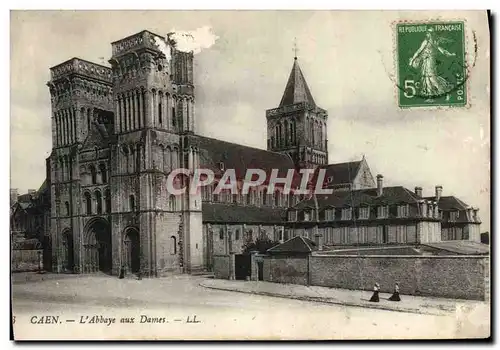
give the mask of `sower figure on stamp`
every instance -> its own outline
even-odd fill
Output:
[[[399,293],[399,287],[398,283],[396,283],[394,288],[394,292],[390,298],[387,300],[396,301],[401,301]]]
[[[419,71],[420,77],[420,95],[430,98],[446,94],[454,87],[446,79],[439,74],[437,69],[438,59],[438,54],[440,53],[445,56],[455,56],[455,53],[451,53],[439,45],[442,43],[450,41],[448,39],[435,36],[435,35],[431,27],[427,32],[425,38],[418,49],[408,62],[410,66]]]
[[[374,290],[373,294],[370,300],[368,301],[373,302],[379,302],[379,291],[380,287],[378,283],[375,283],[373,290]]]

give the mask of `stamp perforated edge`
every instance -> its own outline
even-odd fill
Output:
[[[399,110],[406,111],[414,110],[421,111],[451,110],[464,109],[470,109],[472,105],[471,103],[470,84],[469,78],[471,74],[471,70],[476,65],[470,66],[467,59],[469,46],[469,30],[468,23],[466,18],[434,18],[422,20],[408,19],[395,20],[391,22],[393,54],[393,65],[395,81],[394,88],[394,100]],[[463,22],[464,28],[464,55],[467,77],[465,80],[464,85],[467,95],[466,105],[435,105],[433,106],[427,105],[401,106],[399,102],[399,80],[398,57],[398,45],[397,24],[422,24],[439,23],[441,22]],[[473,59],[474,64],[477,57]]]

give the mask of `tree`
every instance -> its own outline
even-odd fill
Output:
[[[242,248],[243,252],[241,253],[245,254],[249,254],[254,251],[256,251],[261,254],[266,254],[267,250],[279,244],[280,244],[280,242],[271,240],[266,236],[261,237],[257,238],[255,242],[251,241],[247,241],[243,246]]]

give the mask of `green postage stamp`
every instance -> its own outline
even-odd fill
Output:
[[[459,21],[442,22],[400,23],[396,24],[398,85],[398,101],[400,107],[465,106],[467,101],[466,77],[467,79],[464,22]]]

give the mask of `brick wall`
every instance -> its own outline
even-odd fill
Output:
[[[268,256],[264,258],[263,269],[263,277],[265,281],[280,283],[289,283],[294,284],[307,285],[308,266],[308,261],[307,257],[280,257]]]
[[[485,296],[484,279],[485,257],[468,256],[446,257],[438,256],[432,257],[410,256],[314,256],[310,256],[311,285],[340,288],[366,290],[371,290],[375,282],[379,282],[382,292],[392,292],[395,282],[399,283],[401,293],[405,294],[453,298],[483,300]]]

